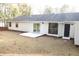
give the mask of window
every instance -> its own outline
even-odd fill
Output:
[[[34,33],[35,32],[39,32],[40,30],[40,24],[38,23],[34,23],[33,28]]]
[[[49,33],[52,34],[58,34],[58,23],[49,23]]]
[[[9,22],[9,27],[11,27],[11,22]]]
[[[16,23],[16,27],[18,27],[18,23]]]

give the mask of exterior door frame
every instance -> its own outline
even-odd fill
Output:
[[[69,37],[70,35],[70,24],[65,24],[64,27],[64,37]]]

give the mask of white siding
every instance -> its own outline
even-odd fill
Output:
[[[19,21],[18,25],[18,29],[16,26],[16,22],[12,22],[11,24],[13,25],[10,27],[8,26],[9,29],[12,30],[25,31],[29,32],[33,32],[33,24],[36,23],[40,23],[40,33],[47,34],[48,32],[48,23],[45,23],[43,24],[39,22],[35,22],[31,23],[33,22],[27,23],[23,23],[25,22],[21,23]]]
[[[43,23],[45,24],[40,23],[40,33],[47,34],[48,32],[48,23]]]
[[[4,22],[0,21],[0,27],[5,27],[5,26]]]
[[[12,22],[11,24],[13,25],[10,27],[8,26],[9,29],[13,30],[24,31],[29,32],[33,32],[33,24],[36,23],[40,23],[40,33],[47,34],[48,35],[60,37],[64,37],[64,23],[58,23],[58,34],[57,35],[53,34],[50,34],[48,33],[49,23],[45,23],[37,22],[18,22],[18,29],[16,26],[16,22]],[[74,25],[70,25],[70,37],[73,38],[74,37],[74,33],[75,29],[74,31]]]
[[[62,23],[58,23],[58,33],[59,37],[65,36],[64,35],[64,24]]]
[[[74,34],[75,30],[74,27],[75,29],[75,25],[73,24],[74,25],[70,25],[70,38],[74,38]]]
[[[75,25],[75,33],[74,36],[75,34],[74,43],[75,45],[79,45],[79,22],[76,22]]]
[[[34,24],[30,23],[20,23],[19,21],[18,26],[17,28],[16,26],[16,22],[12,22],[11,25],[11,27],[8,26],[9,29],[14,30],[23,31],[32,32],[33,31],[32,28],[33,26],[32,25]]]

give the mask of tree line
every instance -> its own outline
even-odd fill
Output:
[[[73,12],[75,9],[74,8],[69,6],[70,5],[65,4],[59,8],[53,8],[49,6],[46,6],[43,13],[44,14],[56,13],[60,13]]]
[[[30,6],[26,4],[22,3],[24,4],[20,3],[15,4],[7,3],[0,3],[0,19],[5,20],[5,19],[8,20],[15,17],[23,15],[27,16],[31,15],[31,10],[32,10]],[[60,8],[53,8],[49,6],[46,6],[42,14],[46,14],[57,13],[63,13],[68,11],[69,9],[69,6],[65,4]],[[71,11],[74,9],[69,10]]]
[[[15,17],[23,15],[31,15],[31,7],[26,4],[21,4],[23,3],[19,4],[21,3],[16,4],[4,3],[0,3],[0,19],[6,19],[7,20],[12,18]]]

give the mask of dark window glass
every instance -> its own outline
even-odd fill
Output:
[[[49,23],[49,33],[52,34],[58,34],[58,23]]]
[[[16,23],[16,27],[18,27],[18,23]]]
[[[9,27],[11,27],[11,22],[9,22]]]

